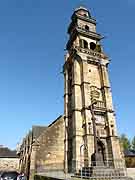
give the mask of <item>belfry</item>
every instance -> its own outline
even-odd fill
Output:
[[[103,48],[100,42],[102,36],[96,32],[96,20],[92,18],[90,13],[87,9],[83,7],[78,7],[74,12],[71,18],[71,22],[68,28],[69,39],[66,46],[67,52],[65,59],[65,63],[63,68],[65,83],[64,98],[65,130],[65,139],[64,143],[65,151],[65,170],[68,172],[75,170],[77,173],[81,167],[89,167],[93,165],[97,166],[101,165],[104,166],[108,166],[109,162],[114,168],[117,168],[118,162],[121,159],[121,167],[125,167],[124,166],[123,156],[121,152],[117,131],[115,119],[115,113],[113,108],[111,88],[109,80],[108,69],[109,59],[104,52]]]

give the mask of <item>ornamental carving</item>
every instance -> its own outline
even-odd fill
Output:
[[[96,52],[92,50],[88,49],[80,48],[82,47],[75,46],[75,49],[79,51],[80,52],[85,53],[97,59],[103,59],[101,58],[106,59],[107,59],[107,56],[103,53]]]
[[[91,97],[95,99],[95,98],[98,99],[99,99],[100,95],[100,93],[98,91],[94,90],[92,91],[91,92]]]
[[[97,87],[93,86],[92,85],[90,89],[91,91],[90,96],[91,94],[91,99],[99,99],[100,97],[100,93]]]

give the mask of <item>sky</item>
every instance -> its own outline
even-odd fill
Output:
[[[104,0],[86,0],[82,1],[76,0],[61,0],[57,1],[47,0],[4,0],[0,2],[0,120],[1,124],[0,137],[0,144],[7,146],[13,149],[15,148],[17,143],[22,139],[33,125],[41,125],[46,126],[63,113],[63,97],[64,81],[62,73],[62,67],[64,62],[65,46],[68,39],[67,28],[70,22],[70,18],[75,8],[82,4],[86,6],[90,10],[91,14],[97,21],[97,32],[104,36],[102,43],[104,50],[111,60],[111,64],[109,66],[110,78],[112,87],[113,99],[116,114],[116,118],[119,134],[126,133],[130,139],[135,135],[135,52],[135,19],[135,0],[116,0],[112,1]]]

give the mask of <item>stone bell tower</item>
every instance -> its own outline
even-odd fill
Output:
[[[96,32],[96,20],[92,18],[90,13],[87,9],[83,7],[78,7],[74,12],[71,18],[71,22],[68,28],[69,39],[67,43],[67,53],[65,59],[65,63],[63,67],[64,76],[65,80],[64,101],[65,127],[65,171],[71,172],[72,170],[78,171],[80,168],[80,166],[91,166],[92,160],[92,156],[95,151],[94,140],[94,129],[96,130],[95,135],[97,151],[101,151],[100,152],[102,156],[101,158],[104,163],[111,162],[115,168],[117,165],[118,160],[123,160],[122,154],[120,148],[115,119],[115,115],[113,107],[111,89],[108,74],[108,68],[109,60],[107,56],[106,56],[100,43],[102,36]],[[92,105],[95,121],[95,129],[92,120],[92,114],[89,108]]]

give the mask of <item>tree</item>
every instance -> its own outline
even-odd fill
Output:
[[[135,150],[135,135],[132,140],[131,147],[134,152]]]
[[[124,151],[125,150],[130,150],[131,146],[130,140],[128,138],[125,134],[122,134],[120,138],[121,143],[122,143]]]

